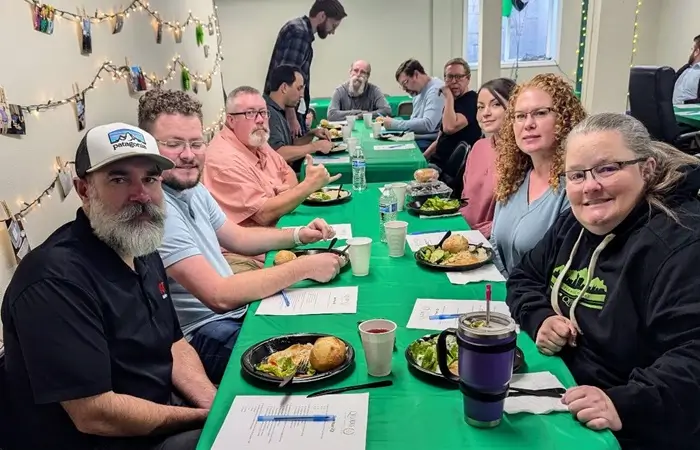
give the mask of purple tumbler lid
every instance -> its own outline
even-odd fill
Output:
[[[516,323],[510,316],[496,312],[491,312],[490,317],[489,326],[486,325],[486,311],[474,311],[460,315],[459,322],[459,331],[468,337],[476,339],[503,339],[515,334],[516,330]]]

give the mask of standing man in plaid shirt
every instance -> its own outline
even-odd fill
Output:
[[[308,15],[290,20],[282,27],[278,35],[272,54],[266,78],[264,93],[269,95],[270,91],[269,83],[273,70],[283,64],[300,68],[305,84],[303,97],[299,105],[295,108],[286,108],[286,114],[293,136],[299,136],[306,133],[305,119],[310,99],[310,68],[313,56],[312,44],[316,34],[322,39],[333,34],[342,21],[347,15],[339,0],[315,0]]]

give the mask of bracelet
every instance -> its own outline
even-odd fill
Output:
[[[303,243],[300,239],[300,232],[303,227],[295,227],[293,233],[293,239],[296,247],[297,246],[303,245]]]

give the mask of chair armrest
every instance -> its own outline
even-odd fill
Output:
[[[695,139],[700,139],[700,131],[694,131],[696,132],[685,133],[678,136],[676,140],[677,143],[681,143],[689,141]]]

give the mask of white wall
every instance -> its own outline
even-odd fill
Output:
[[[654,63],[660,65],[668,65],[676,69],[687,62],[693,43],[693,38],[700,34],[700,23],[698,19],[700,15],[700,0],[656,0],[661,4],[660,13],[657,17],[658,29],[656,42]]]
[[[72,84],[77,82],[82,89],[87,86],[102,63],[107,59],[123,65],[126,56],[134,64],[140,64],[145,72],[163,75],[171,58],[178,52],[194,72],[205,73],[213,67],[216,45],[214,37],[205,32],[205,41],[211,45],[210,57],[206,60],[201,49],[196,46],[194,26],[185,30],[182,43],[175,44],[171,33],[164,31],[162,44],[156,44],[153,24],[145,13],[134,12],[126,20],[121,34],[112,35],[111,23],[92,24],[93,53],[89,56],[80,55],[77,24],[67,20],[57,19],[53,35],[47,35],[33,30],[30,7],[22,0],[0,1],[0,27],[4,38],[0,40],[0,85],[4,86],[9,102],[24,105],[72,96]],[[54,165],[56,155],[68,161],[73,159],[77,145],[83,134],[77,131],[72,105],[66,105],[34,117],[25,115],[28,135],[17,138],[0,135],[0,149],[3,159],[0,175],[0,199],[4,199],[15,212],[19,209],[17,201],[34,199],[55,176]],[[130,97],[125,82],[115,83],[107,76],[99,87],[86,95],[86,118],[88,127],[115,121],[136,123],[137,97]],[[63,204],[55,194],[27,217],[26,228],[31,246],[37,246],[60,225],[73,219],[79,202],[73,193]],[[195,16],[206,19],[213,11],[212,2],[204,0],[151,0],[151,6],[157,9],[162,18],[183,21],[191,10]],[[215,121],[222,106],[222,90],[220,80],[215,76],[211,91],[201,88],[198,96],[204,103],[205,124]],[[0,229],[0,293],[4,292],[15,265],[5,226]],[[89,3],[89,13],[106,12],[119,3],[112,0],[94,0]],[[77,3],[72,0],[55,0],[51,2],[56,8],[73,11]],[[177,77],[165,86],[179,88],[179,71]],[[130,2],[120,2],[125,6]]]
[[[324,40],[317,39],[314,43],[314,55],[311,80],[311,97],[328,97],[347,76],[351,61],[366,58],[372,65],[372,81],[380,86],[386,94],[402,94],[394,78],[395,70],[402,61],[411,57],[418,59],[434,75],[441,76],[444,63],[451,58],[464,55],[464,0],[346,0],[344,4],[348,15],[335,34]],[[223,66],[226,89],[230,91],[238,85],[247,84],[260,88],[264,82],[270,56],[279,28],[288,20],[308,13],[312,0],[217,0],[226,54]],[[564,72],[571,80],[575,69],[581,5],[579,1],[565,0],[561,13],[563,26],[561,32],[559,68],[551,64],[520,67],[517,78],[524,80],[543,72]],[[512,69],[504,68],[501,76],[515,76]]]

